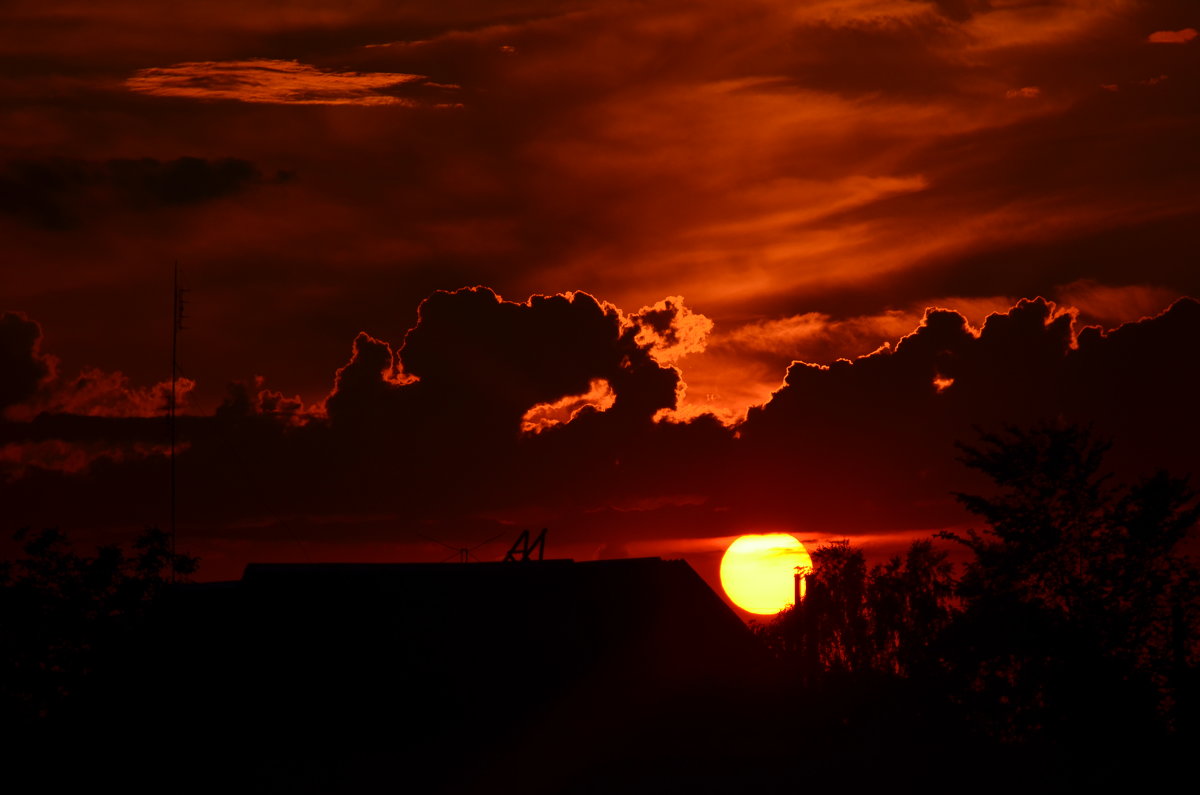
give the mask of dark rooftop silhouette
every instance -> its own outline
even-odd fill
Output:
[[[488,789],[510,754],[520,758],[531,744],[565,771],[598,763],[591,757],[634,724],[666,720],[682,702],[697,702],[751,675],[765,663],[763,649],[745,625],[685,562],[649,558],[582,562],[554,560],[509,563],[377,564],[251,564],[240,581],[178,587],[172,617],[180,714],[206,738],[219,735],[232,753],[221,766],[261,770],[273,759],[280,769],[294,769],[301,761],[354,759],[360,771],[401,765],[438,776],[428,784],[433,790]],[[185,762],[207,740],[189,741],[180,746]],[[238,748],[254,748],[239,761]],[[580,743],[581,733],[597,741]]]

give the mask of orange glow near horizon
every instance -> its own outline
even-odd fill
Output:
[[[794,603],[794,577],[797,567],[812,569],[812,560],[803,544],[792,535],[785,533],[742,535],[730,544],[723,557],[720,568],[721,583],[728,597],[741,609],[757,615],[775,615]]]

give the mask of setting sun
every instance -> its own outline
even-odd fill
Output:
[[[790,534],[782,533],[743,535],[731,543],[723,556],[720,568],[720,579],[725,592],[736,605],[747,612],[762,615],[774,615],[794,603],[794,578],[796,567],[812,568],[812,561],[802,543]]]

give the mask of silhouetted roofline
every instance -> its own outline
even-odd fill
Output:
[[[394,574],[441,571],[452,572],[464,571],[481,572],[487,571],[526,572],[571,566],[592,568],[649,567],[684,562],[677,560],[668,560],[658,557],[642,557],[587,561],[577,561],[573,559],[550,559],[538,561],[514,562],[489,561],[485,562],[397,562],[381,563],[349,562],[325,563],[248,563],[243,572],[242,581],[274,576],[363,575]]]

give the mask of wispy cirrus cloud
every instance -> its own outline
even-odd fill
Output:
[[[453,86],[427,84],[425,76],[405,73],[330,71],[289,60],[252,59],[235,61],[205,61],[180,63],[171,66],[141,69],[124,82],[131,91],[153,95],[208,100],[231,100],[250,103],[321,105],[398,105],[415,106],[427,103],[411,96],[402,96],[396,91],[423,86],[452,91]]]
[[[1040,87],[1034,86],[1027,86],[1017,89],[1011,89],[1005,92],[1006,99],[1035,99],[1041,95],[1041,91]]]
[[[121,338],[100,338],[72,321],[102,290],[123,317],[153,322],[163,264],[185,252],[204,300],[229,323],[197,323],[196,405],[215,406],[231,370],[244,378],[262,371],[310,404],[328,390],[319,362],[339,362],[345,337],[364,327],[381,339],[400,340],[420,299],[432,291],[483,283],[516,297],[580,289],[633,309],[675,294],[714,324],[708,349],[682,359],[689,401],[739,413],[766,400],[792,358],[818,363],[861,356],[904,334],[896,311],[912,326],[939,297],[1055,296],[1054,287],[1084,280],[1197,294],[1197,273],[1187,254],[1195,223],[1195,120],[1188,94],[1198,77],[1190,44],[1150,43],[1152,31],[1186,37],[1191,0],[847,0],[623,3],[610,0],[523,0],[514,4],[432,2],[304,4],[285,13],[262,0],[189,0],[150,12],[132,0],[80,5],[64,26],[50,4],[19,0],[13,75],[0,82],[0,146],[22,163],[204,160],[253,164],[257,177],[200,182],[199,201],[161,200],[160,182],[60,181],[54,168],[17,180],[0,227],[9,259],[45,265],[0,271],[0,295],[54,327],[66,372],[94,365],[145,384],[160,380],[156,360],[130,362],[126,354],[143,333],[127,321]],[[463,113],[419,110],[455,100],[470,105]],[[286,327],[295,344],[276,346],[274,329]],[[64,301],[62,284],[88,285]]]
[[[1193,28],[1186,28],[1176,31],[1167,30],[1157,31],[1149,35],[1147,39],[1149,43],[1162,44],[1185,44],[1197,38],[1198,34],[1197,30]]]

